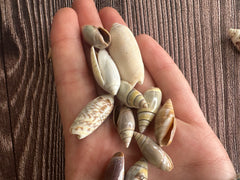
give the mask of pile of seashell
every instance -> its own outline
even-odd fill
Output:
[[[147,162],[148,162],[165,171],[170,171],[174,168],[171,158],[162,150],[161,146],[168,146],[172,142],[176,129],[176,121],[172,103],[169,98],[161,108],[162,93],[160,89],[156,87],[152,87],[143,94],[133,87],[138,83],[143,84],[144,78],[144,67],[139,47],[133,34],[127,26],[115,23],[109,32],[103,28],[90,25],[85,25],[82,29],[82,34],[86,42],[91,45],[90,54],[91,64],[94,77],[99,86],[110,94],[99,96],[87,104],[78,115],[70,128],[70,132],[76,135],[80,139],[84,138],[89,135],[103,123],[113,110],[113,122],[126,148],[129,147],[133,135],[136,140],[143,157],[130,168],[126,174],[125,179],[147,179],[148,174],[147,169],[148,169]],[[112,158],[106,171],[106,176],[108,180],[112,177],[119,177],[116,179],[124,179],[124,153],[118,152]],[[157,143],[148,137],[142,134],[153,119],[155,115],[155,135]],[[139,129],[139,133],[135,131],[135,120],[133,112],[131,108],[137,109],[137,113]],[[114,107],[114,98],[115,94],[120,103]]]

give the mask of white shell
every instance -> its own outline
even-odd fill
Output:
[[[236,48],[240,51],[240,29],[229,29],[229,36],[231,39]]]
[[[117,66],[121,77],[121,80],[127,81],[134,87],[137,82],[138,82],[143,85],[144,77],[144,67],[140,51],[137,43],[135,38],[133,34],[128,27],[117,23],[114,23],[110,31],[111,37],[112,38],[111,43],[109,46],[109,52],[110,54]]]
[[[109,115],[111,112],[113,108],[114,104],[114,99],[112,95],[103,95],[96,98],[87,104],[78,115],[73,123],[70,128],[70,133],[72,134],[76,134],[79,139],[85,138],[85,137],[89,135],[99,127]]]
[[[116,95],[120,86],[120,76],[117,68],[114,62],[106,50],[100,50],[97,54],[96,52],[93,46],[92,45],[90,52],[92,68],[94,76],[99,86],[101,87],[106,91],[113,95]]]

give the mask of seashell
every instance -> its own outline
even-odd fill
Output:
[[[105,172],[104,180],[124,180],[124,165],[125,167],[124,154],[122,152],[118,152],[114,154],[109,163]]]
[[[97,54],[96,52],[93,46],[92,46],[90,51],[91,61],[93,72],[95,78],[99,86],[103,88],[106,91],[113,95],[116,95],[120,86],[120,76],[117,68],[114,62],[106,50],[100,50]]]
[[[160,109],[157,113],[155,119],[155,136],[157,141],[160,146],[168,146],[172,142],[176,129],[176,121],[172,103],[171,99],[168,99],[165,103]]]
[[[134,131],[134,136],[141,151],[143,155],[148,162],[165,171],[171,171],[173,168],[173,164],[171,159],[167,154],[167,153],[162,150],[161,147],[156,144],[153,140],[146,136],[142,134],[135,132]]]
[[[134,87],[137,82],[138,82],[143,85],[144,77],[144,66],[139,48],[136,40],[133,34],[128,27],[117,23],[114,23],[110,30],[111,38],[112,38],[111,43],[109,47],[109,52],[111,56],[115,62],[117,66],[122,80],[127,81]]]
[[[133,166],[130,167],[126,175],[125,180],[147,180],[148,178],[148,166],[147,161],[143,158],[140,159],[140,160],[136,162]]]
[[[119,107],[121,108],[116,107],[115,109],[114,107],[113,120],[115,125],[117,129],[120,136],[120,137],[124,143],[126,147],[127,148],[128,148],[132,138],[135,127],[135,121],[133,113],[131,109],[124,106]],[[118,111],[120,112],[117,112]]]
[[[240,51],[240,29],[231,29],[233,28],[229,29],[229,33],[228,31],[229,36],[231,39],[236,48]]]
[[[83,108],[74,121],[70,128],[70,133],[72,134],[76,134],[79,140],[89,135],[100,126],[109,115],[111,112],[113,108],[114,104],[114,99],[112,95],[103,95],[96,98],[87,104],[87,106]]]
[[[139,131],[142,133],[143,133],[154,117],[160,106],[162,98],[162,93],[160,89],[158,88],[154,88],[154,87],[146,91],[143,95],[145,99],[148,104],[148,108],[139,108],[137,112],[138,118]]]
[[[111,36],[109,32],[105,29],[101,27],[97,27],[92,25],[86,25],[82,27],[82,34],[85,41],[90,45],[95,47],[99,49],[104,49],[108,47],[111,41]]]
[[[129,107],[136,108],[147,108],[147,103],[142,94],[133,87],[132,85],[125,81],[121,81],[120,87],[118,92],[117,95],[118,99],[127,106]]]

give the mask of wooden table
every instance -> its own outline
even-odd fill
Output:
[[[63,7],[71,6],[72,0],[0,0],[1,11],[0,58],[0,166],[0,179],[64,179],[64,141],[56,97],[52,63],[47,58],[49,43],[49,35],[52,19],[57,10]],[[136,35],[142,33],[148,34],[157,40],[173,58],[187,79],[209,123],[225,147],[237,171],[240,171],[240,66],[240,55],[228,39],[227,33],[229,28],[240,28],[240,0],[111,0],[95,0],[96,4],[99,9],[106,6],[111,6],[116,8]]]

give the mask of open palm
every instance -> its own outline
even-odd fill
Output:
[[[96,131],[86,138],[79,140],[73,135],[69,134],[69,128],[77,115],[86,104],[97,96],[96,85],[91,72],[88,67],[86,58],[83,49],[80,32],[83,25],[88,24],[99,26],[103,26],[109,30],[112,24],[116,22],[125,24],[119,14],[113,8],[104,8],[98,13],[92,0],[76,0],[73,4],[73,9],[69,8],[60,9],[54,17],[51,34],[51,41],[53,64],[59,107],[64,131],[65,143],[65,171],[66,179],[81,179],[85,180],[98,179],[102,179],[104,171],[109,160],[113,154],[120,151],[124,152],[126,161],[126,170],[136,161],[142,156],[136,144],[136,140],[132,140],[130,147],[126,149],[121,141],[113,124],[110,118],[105,121]],[[157,86],[162,90],[163,96],[163,103],[168,97],[172,99],[177,119],[177,130],[172,144],[164,150],[169,154],[173,161],[174,165],[174,169],[170,172],[164,172],[149,164],[149,179],[216,179],[216,180],[233,178],[235,174],[232,164],[225,150],[216,136],[207,123],[199,106],[187,82],[181,72],[166,52],[150,37],[146,35],[138,35],[137,39],[142,55],[145,66],[145,77],[144,84],[136,86],[140,91],[144,91],[152,86]],[[153,137],[152,127],[149,127],[146,134]]]

